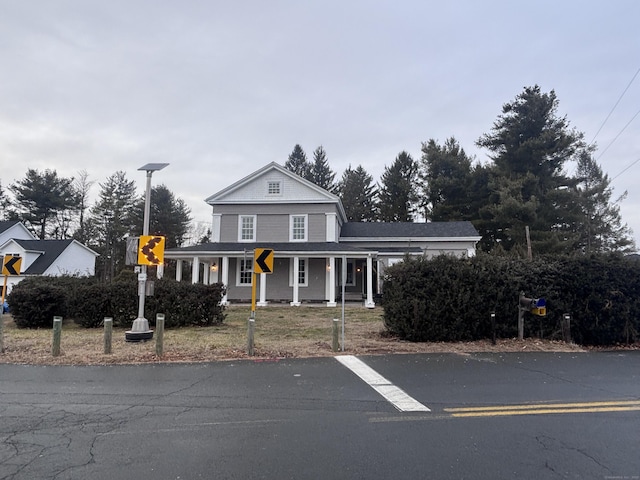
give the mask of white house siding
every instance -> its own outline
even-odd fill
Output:
[[[73,241],[62,253],[46,271],[44,275],[54,275],[93,276],[95,273],[95,254],[80,244]]]

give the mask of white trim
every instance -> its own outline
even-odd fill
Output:
[[[251,287],[252,283],[252,276],[253,274],[251,270],[252,269],[253,257],[249,258],[249,257],[246,258],[240,257],[236,259],[236,287]],[[249,283],[241,283],[241,274],[242,272],[241,267],[244,261],[246,262],[245,267],[245,273],[249,271]],[[247,264],[251,268],[247,269]]]
[[[308,242],[308,214],[289,214],[289,242]],[[301,238],[294,238],[294,219],[303,217],[304,221],[304,238],[300,239]]]
[[[248,215],[238,214],[238,242],[243,243],[252,243],[256,241],[257,219],[257,215]],[[248,239],[249,238],[243,238],[243,219],[252,219],[252,238]]]
[[[289,266],[289,286],[292,287],[294,286],[294,263],[296,258],[298,259],[298,262],[303,264],[304,268],[304,282],[298,284],[298,286],[303,287],[307,287],[309,278],[309,258],[307,257],[294,257],[290,259]]]

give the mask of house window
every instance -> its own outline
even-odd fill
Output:
[[[270,181],[268,182],[267,191],[268,195],[277,195],[281,194],[281,185],[280,181]]]
[[[308,215],[290,215],[290,241],[307,241],[307,231]]]
[[[298,286],[308,286],[308,258],[298,258]],[[294,273],[294,259],[292,258],[290,262],[289,281],[289,285],[293,287]]]
[[[252,282],[252,265],[253,259],[249,259],[239,258],[237,264],[237,286],[251,286]]]
[[[251,242],[256,240],[255,230],[256,222],[256,215],[240,215],[239,220],[238,241],[243,242]]]

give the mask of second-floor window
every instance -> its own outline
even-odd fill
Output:
[[[251,242],[256,240],[255,230],[256,228],[256,215],[240,215],[239,218],[239,225],[238,240],[241,242]]]
[[[290,215],[290,241],[307,241],[307,223],[308,215]]]

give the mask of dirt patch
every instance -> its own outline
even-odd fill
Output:
[[[258,360],[332,356],[343,352],[341,345],[337,353],[332,350],[334,318],[338,320],[339,338],[342,338],[342,311],[338,308],[314,307],[285,307],[277,306],[260,309],[256,311],[254,357],[247,356],[247,321],[250,314],[250,307],[238,306],[227,309],[227,318],[222,326],[184,328],[165,331],[162,355],[156,355],[156,339],[142,343],[129,343],[125,341],[125,329],[113,329],[112,354],[104,354],[104,335],[102,329],[83,329],[70,320],[64,319],[60,356],[52,357],[52,331],[47,329],[32,330],[18,329],[8,315],[4,315],[4,353],[0,353],[0,363],[33,364],[97,365],[178,362],[201,362],[247,358]],[[406,342],[385,333],[381,308],[367,309],[358,306],[345,309],[344,353],[358,355],[425,353],[532,352],[550,351],[557,352],[579,352],[587,350],[579,346],[556,341],[536,339],[498,339],[495,345],[489,340],[453,343]]]

